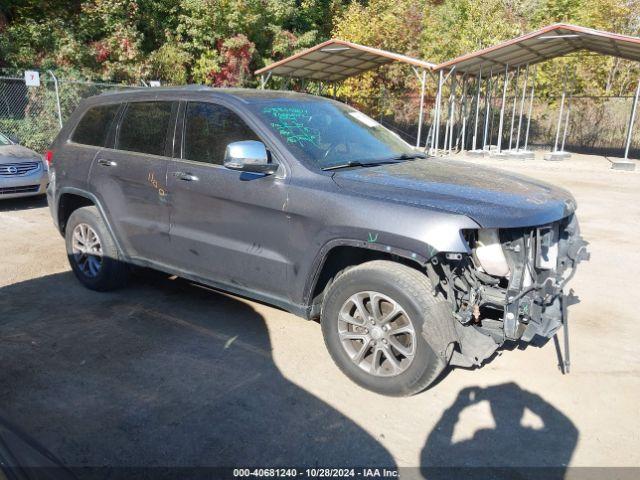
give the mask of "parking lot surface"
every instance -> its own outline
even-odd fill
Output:
[[[0,432],[8,431],[71,466],[345,466],[555,466],[562,475],[565,467],[640,467],[640,359],[638,314],[640,266],[640,173],[612,171],[604,157],[576,156],[564,162],[476,160],[472,161],[529,175],[567,188],[576,196],[583,235],[590,243],[591,261],[582,264],[570,285],[582,301],[570,309],[571,339],[571,374],[562,376],[552,341],[541,349],[504,351],[481,370],[455,369],[428,391],[409,398],[386,398],[361,389],[338,372],[325,349],[319,326],[277,309],[151,273],[136,276],[126,290],[101,294],[84,289],[74,278],[66,260],[63,240],[53,227],[44,199],[0,201]],[[570,469],[569,477],[581,478],[586,470]]]

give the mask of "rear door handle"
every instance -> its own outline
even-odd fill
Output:
[[[174,172],[174,175],[177,179],[185,181],[198,181],[199,179],[198,177],[187,172],[183,172],[177,171],[178,172]]]
[[[98,161],[97,161],[99,165],[109,167],[113,167],[117,166],[117,163],[114,161],[109,160],[105,159],[98,159]]]

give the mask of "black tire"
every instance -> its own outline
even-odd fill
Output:
[[[127,282],[129,270],[127,264],[121,261],[121,257],[105,223],[96,207],[90,206],[77,209],[71,215],[66,225],[65,232],[65,239],[67,254],[71,267],[75,275],[84,286],[92,290],[101,291],[108,291],[123,287]],[[102,257],[100,266],[96,274],[92,276],[84,272],[73,249],[73,232],[79,224],[87,225],[97,234],[101,247]]]
[[[380,394],[391,396],[409,396],[424,390],[440,375],[446,365],[422,336],[426,312],[444,317],[433,320],[451,323],[453,316],[447,317],[446,312],[451,309],[432,308],[434,304],[446,302],[443,298],[434,297],[431,284],[427,276],[416,269],[391,261],[376,260],[346,269],[339,274],[329,288],[324,298],[321,315],[321,325],[326,346],[333,360],[343,373],[360,386]],[[395,376],[377,376],[364,370],[355,363],[343,347],[338,332],[338,316],[343,305],[354,293],[372,291],[380,293],[390,298],[403,308],[416,333],[413,359],[405,370]]]

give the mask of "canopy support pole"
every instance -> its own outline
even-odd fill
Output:
[[[558,118],[554,148],[554,152],[558,152],[558,147],[560,132],[561,124],[564,111],[564,107],[566,95],[566,87],[567,67],[565,67],[563,78],[563,83],[561,101],[559,113]]]
[[[260,76],[261,89],[265,89],[266,85],[271,77],[272,73],[273,72],[269,71],[266,77],[263,75]]]
[[[435,118],[433,122],[435,126],[433,137],[431,137],[432,149],[434,155],[438,155],[438,143],[440,132],[440,95],[442,91],[442,70],[440,70],[440,74],[438,80],[438,90],[436,93],[436,109]]]
[[[487,145],[489,125],[490,107],[491,96],[493,88],[493,76],[492,72],[493,68],[492,66],[490,70],[490,75],[488,79],[485,88],[485,116],[484,121],[483,144],[483,150],[485,150]]]
[[[415,67],[411,67],[418,78],[421,87],[420,92],[420,98],[419,115],[418,128],[416,142],[416,147],[420,147],[423,122],[424,112],[424,104],[426,85],[426,70],[423,68],[421,76],[418,71]]]
[[[516,107],[518,94],[518,88],[519,78],[520,66],[518,66],[516,72],[514,87],[514,94],[513,101],[512,114],[510,126],[509,145],[509,151],[513,150],[512,149],[512,144],[514,128]]]
[[[535,91],[535,82],[537,75],[537,65],[534,65],[534,69],[532,77],[532,82],[531,86],[530,99],[528,112],[526,132],[525,137],[524,150],[527,151],[528,147],[528,142],[529,138],[530,128],[532,113],[533,104]]]
[[[443,151],[447,152],[448,142],[448,136],[447,136],[449,132],[448,128],[449,124],[449,119],[447,119],[447,123],[445,125],[445,135],[443,145]],[[443,79],[442,84],[443,88],[445,84],[449,79],[453,75],[455,79],[455,65]],[[442,106],[440,106],[440,113],[439,124],[438,128],[440,128],[440,122],[442,115]],[[440,96],[441,96],[440,102],[442,102],[442,89],[441,87],[441,92]],[[439,129],[438,132],[439,134]]]
[[[466,123],[467,125],[467,88],[468,78],[465,72],[463,78],[463,82],[461,94],[461,103],[460,110],[462,118],[461,135],[460,140],[460,151],[465,151]],[[458,146],[458,144],[456,140],[456,150]]]
[[[502,102],[501,107],[499,125],[497,143],[497,153],[501,153],[502,147],[502,137],[504,121],[504,115],[506,98],[506,94],[508,86],[509,81],[508,74],[508,64],[505,65],[505,70],[503,86]]]
[[[516,145],[516,152],[519,151],[521,132],[522,123],[524,108],[526,94],[528,82],[529,72],[529,63],[526,66],[523,86],[519,111],[519,116],[517,132]]]
[[[435,133],[435,125],[436,103],[436,98],[434,98],[434,102],[433,106],[429,112],[430,124],[427,136],[425,140],[425,145],[424,147],[428,154],[432,154],[433,150],[433,140]],[[430,78],[437,83],[438,77],[436,74],[429,70],[427,72]]]
[[[442,72],[440,70],[438,80],[438,87],[436,92],[436,96],[434,104],[433,134],[431,138],[431,152],[433,155],[437,155],[437,143],[439,115],[439,109],[440,95],[442,80]]]
[[[561,152],[564,152],[566,139],[568,130],[569,119],[571,110],[571,104],[572,94],[570,94],[569,97],[567,104],[567,110],[565,118],[564,129],[562,141],[561,146]]]
[[[447,120],[445,124],[444,125],[444,143],[442,146],[442,150],[446,153],[449,149],[449,126],[450,108],[446,108],[447,114]],[[448,103],[450,106],[451,100],[451,88],[449,88],[449,101],[445,103],[445,107]]]
[[[440,124],[441,116],[442,87],[444,82],[443,75],[443,71],[440,69],[439,76],[438,89],[436,97],[436,109],[435,130],[435,134],[433,138],[433,149],[434,155],[438,155],[439,145]]]
[[[451,80],[451,84],[449,112],[448,147],[445,144],[445,149],[447,149],[449,155],[452,153],[452,149],[454,132],[455,109],[457,88],[457,75],[454,75]]]
[[[479,110],[480,94],[482,78],[482,70],[480,69],[477,80],[477,87],[475,107],[475,113],[474,132],[472,140],[472,150],[475,151],[477,146],[477,137],[479,114]]]
[[[447,117],[445,125],[445,130],[443,146],[443,150],[445,153],[448,152],[448,147],[450,116],[451,91],[451,86],[449,89],[449,95],[448,99],[445,103],[446,106],[447,104],[446,112],[447,110]],[[446,82],[447,78],[446,80],[445,78],[445,84]]]
[[[625,150],[624,159],[628,161],[628,157],[632,138],[633,127],[637,111],[637,107],[638,101],[640,94],[640,79],[639,79],[632,107],[631,115],[627,131]]]

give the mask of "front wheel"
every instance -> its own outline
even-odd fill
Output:
[[[434,381],[444,368],[445,364],[422,336],[425,312],[434,311],[428,307],[433,303],[443,301],[434,297],[429,280],[423,273],[407,266],[389,261],[372,261],[346,270],[339,275],[330,287],[324,299],[321,317],[322,329],[325,343],[335,363],[352,380],[363,387],[381,394],[393,396],[412,395],[424,389]]]

